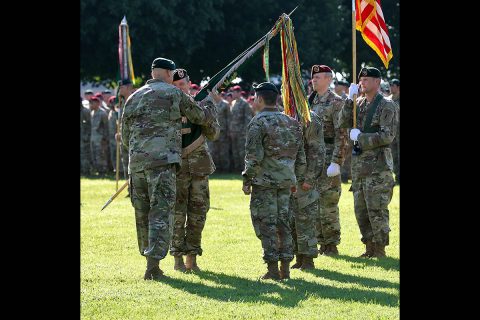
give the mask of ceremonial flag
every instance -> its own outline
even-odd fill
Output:
[[[388,29],[386,25],[382,10],[380,6],[380,0],[355,0],[356,24],[356,30],[360,31],[365,42],[377,53],[387,69],[388,69],[388,65],[393,56],[390,42],[388,34]]]
[[[118,51],[119,55],[120,75],[121,80],[130,80],[134,85],[134,73],[132,60],[131,53],[131,45],[129,33],[129,29],[125,15],[119,26],[119,42]]]

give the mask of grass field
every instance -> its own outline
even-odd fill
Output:
[[[242,195],[240,178],[229,175],[212,175],[210,182],[211,206],[204,231],[202,245],[204,252],[197,260],[202,272],[198,274],[185,274],[173,271],[173,257],[167,256],[159,265],[168,277],[164,282],[144,281],[145,259],[138,253],[133,209],[125,192],[104,210],[100,212],[102,206],[115,190],[115,180],[81,178],[81,319],[356,319],[399,319],[399,186],[395,187],[390,209],[390,246],[386,247],[387,258],[379,260],[357,258],[364,250],[354,215],[352,193],[348,191],[350,184],[344,184],[340,204],[342,234],[338,257],[321,256],[315,260],[316,269],[310,272],[303,272],[296,269],[291,271],[291,279],[287,281],[258,280],[267,269],[261,258],[262,252],[260,242],[256,237],[251,223],[249,209],[249,196]]]

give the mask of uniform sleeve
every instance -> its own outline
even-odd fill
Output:
[[[220,134],[220,125],[218,121],[218,117],[215,111],[215,115],[216,115],[213,121],[208,125],[206,125],[202,126],[202,132],[206,137],[208,139],[212,141],[214,141],[218,139]],[[216,110],[216,109],[212,101],[208,100],[207,99],[206,104],[207,105],[212,108],[212,110]]]
[[[306,156],[304,146],[304,141],[303,136],[300,140],[299,138],[300,143],[296,158],[295,165],[295,173],[297,181],[297,183],[303,183],[305,180],[306,168],[307,170]],[[299,128],[300,134],[302,135],[300,127]]]
[[[380,111],[379,122],[379,131],[375,133],[361,133],[358,137],[358,143],[362,150],[368,150],[384,146],[390,145],[395,137],[396,132],[396,128],[398,121],[398,114],[396,109],[396,105],[392,101],[387,101],[386,103]]]
[[[129,141],[131,132],[130,131],[131,126],[129,114],[128,110],[130,109],[131,99],[128,99],[121,110],[122,110],[120,125],[121,140],[125,151],[126,151],[128,155],[129,145]]]
[[[321,122],[317,122],[312,119],[308,127],[306,128],[304,138],[306,162],[305,182],[311,185],[313,185],[322,172],[325,160],[325,144],[323,134],[323,126]]]
[[[353,126],[353,100],[349,99],[345,99],[344,103],[342,108],[338,114],[338,123],[339,127],[344,128],[352,128]]]
[[[250,122],[254,115],[253,116],[253,111],[249,103],[248,102],[244,102],[244,127],[246,128]]]
[[[179,105],[181,113],[184,115],[193,123],[201,125],[208,125],[215,119],[214,115],[210,109],[201,107],[194,101],[192,97],[187,95],[178,89],[180,96],[180,101]]]
[[[333,104],[334,107],[333,110],[332,118],[334,126],[335,135],[334,148],[332,156],[332,162],[336,163],[342,166],[345,159],[346,150],[347,146],[347,129],[340,126],[339,118],[339,114],[343,108],[344,101],[340,99],[336,99]]]
[[[256,121],[252,121],[247,128],[247,131],[245,147],[245,167],[242,175],[246,181],[250,181],[259,173],[260,169],[260,164],[264,157],[264,151],[262,142],[264,133],[262,123],[259,119]]]

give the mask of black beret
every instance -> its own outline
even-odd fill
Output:
[[[175,70],[176,68],[175,63],[171,60],[163,58],[159,57],[161,58],[156,58],[152,63],[152,69],[156,68],[160,68],[170,70]]]
[[[350,85],[348,81],[344,80],[340,80],[339,83],[341,85],[348,87]]]
[[[126,85],[131,84],[132,84],[132,81],[128,79],[125,79],[118,81],[118,86]]]
[[[88,89],[89,90],[85,90],[84,94],[94,94],[92,90]]]
[[[358,74],[358,79],[360,79],[360,77],[366,77],[381,78],[381,74],[379,70],[379,69],[372,67],[365,67],[361,69],[359,75]]]
[[[269,82],[264,82],[254,86],[253,87],[253,88],[255,92],[262,91],[273,91],[279,94],[279,90],[278,89],[273,83]]]
[[[392,79],[390,83],[391,85],[395,85],[400,86],[400,80],[398,79]]]
[[[173,81],[177,81],[182,79],[188,77],[187,71],[184,69],[176,69],[173,73]]]

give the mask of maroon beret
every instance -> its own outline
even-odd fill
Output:
[[[313,65],[311,71],[311,76],[312,78],[314,74],[318,73],[322,73],[326,72],[331,73],[333,74],[333,70],[329,67],[325,65]]]

